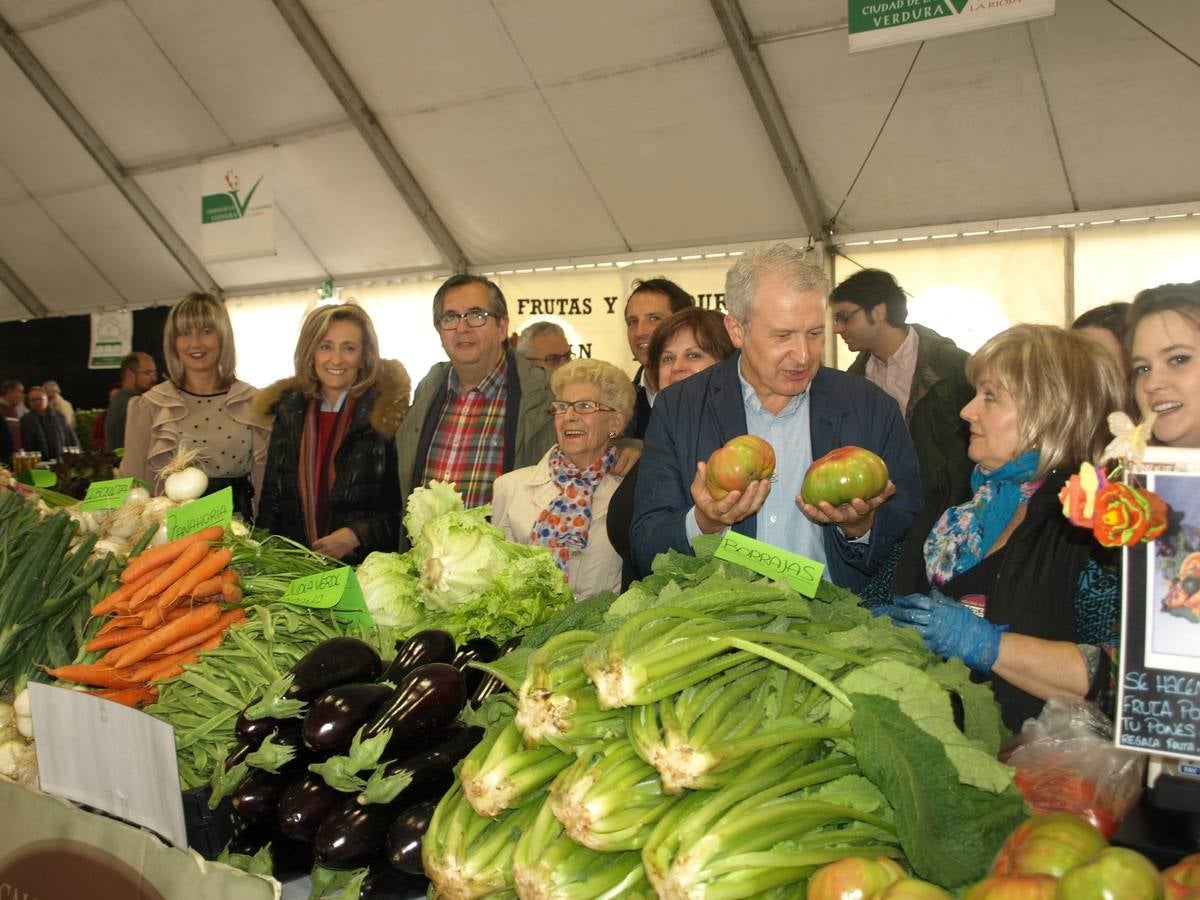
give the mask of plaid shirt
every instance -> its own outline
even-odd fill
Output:
[[[456,373],[451,366],[446,398],[440,414],[438,426],[431,440],[422,480],[425,484],[431,479],[455,482],[467,508],[476,507],[491,502],[494,480],[503,470],[507,389],[507,357],[502,353],[496,365],[477,386],[463,393]]]

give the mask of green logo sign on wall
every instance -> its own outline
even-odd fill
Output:
[[[854,51],[920,40],[1050,15],[1054,14],[1054,0],[849,0],[848,17],[850,51]]]
[[[241,218],[244,216],[254,194],[262,180],[263,176],[259,177],[243,199],[239,197],[237,176],[227,172],[226,181],[231,190],[219,193],[203,195],[201,199],[201,223],[205,224]]]

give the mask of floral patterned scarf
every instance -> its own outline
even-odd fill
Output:
[[[544,545],[550,549],[562,571],[566,573],[571,554],[587,548],[592,514],[592,503],[595,487],[611,470],[616,460],[616,448],[611,443],[603,456],[588,467],[579,469],[557,445],[551,452],[548,463],[551,478],[559,492],[538,515],[530,535],[531,543]]]
[[[1032,496],[1044,479],[1032,480],[1038,466],[1039,452],[1032,450],[992,471],[986,471],[977,465],[972,475],[971,486],[975,492],[973,498],[964,504],[948,508],[938,520],[924,544],[926,570],[931,586],[939,587],[978,563],[1001,535],[1019,506]]]

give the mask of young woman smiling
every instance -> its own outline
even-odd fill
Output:
[[[151,485],[156,494],[162,491],[161,472],[181,448],[201,451],[196,464],[209,478],[207,494],[231,485],[234,492],[234,508],[247,522],[253,519],[253,505],[260,489],[267,448],[268,430],[255,420],[249,406],[256,388],[236,378],[236,354],[231,323],[223,303],[211,295],[193,292],[172,306],[164,328],[163,349],[169,379],[128,402],[121,476],[136,476]]]
[[[1143,291],[1136,297],[1131,310],[1127,330],[1130,337],[1131,370],[1135,399],[1143,415],[1157,414],[1152,431],[1156,440],[1166,446],[1200,448],[1200,281],[1189,284],[1168,284]]]
[[[399,539],[400,503],[394,436],[409,407],[410,380],[402,364],[379,358],[377,335],[368,314],[358,306],[348,304],[316,307],[302,325],[294,356],[295,375],[263,390],[254,401],[254,410],[266,421],[273,420],[262,496],[256,525],[290,537],[334,558],[355,564],[374,550],[395,551]]]

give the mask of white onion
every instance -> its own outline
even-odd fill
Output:
[[[163,522],[160,526],[153,537],[150,542],[150,546],[157,546],[167,542],[169,534],[167,525]]]
[[[183,502],[196,499],[203,496],[208,484],[208,478],[202,470],[194,467],[188,467],[168,476],[164,485],[164,495],[170,499],[179,502]]]
[[[144,488],[139,485],[134,485],[129,491],[126,497],[125,503],[137,502],[140,503],[150,500],[150,493]]]

